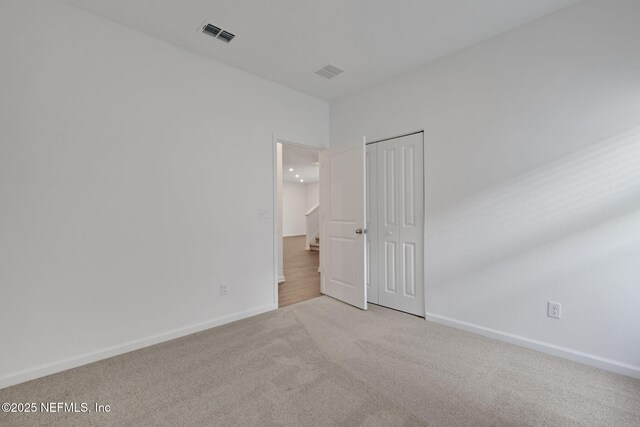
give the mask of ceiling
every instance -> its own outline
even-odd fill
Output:
[[[358,91],[433,60],[532,21],[578,1],[572,0],[289,0],[61,0],[77,7],[179,46],[202,54],[232,66],[320,98],[330,100]],[[202,33],[198,30],[205,21],[236,34],[236,38],[228,45]],[[313,73],[330,62],[346,71],[330,81]]]
[[[283,181],[299,183],[302,178],[304,184],[309,183],[319,182],[319,168],[318,164],[319,158],[319,151],[289,144],[283,144]]]

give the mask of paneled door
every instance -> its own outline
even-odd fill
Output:
[[[418,133],[384,141],[376,144],[377,170],[377,270],[378,304],[405,312],[421,316],[425,316],[424,299],[423,268],[424,223],[423,142],[423,133]]]
[[[322,248],[321,269],[323,293],[362,309],[367,309],[365,280],[365,147],[364,142],[350,147],[324,150],[320,155],[321,181],[321,242]]]

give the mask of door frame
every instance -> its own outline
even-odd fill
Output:
[[[279,264],[280,256],[278,232],[278,208],[278,198],[277,149],[277,144],[280,143],[284,145],[295,146],[318,152],[318,157],[320,152],[326,149],[326,147],[319,147],[297,142],[293,142],[279,137],[274,133],[272,136],[272,188],[273,194],[272,207],[273,219],[272,224],[273,246],[273,275],[274,297],[273,304],[278,308],[279,294]],[[321,292],[322,290],[322,276],[321,278]],[[320,195],[320,203],[323,197]],[[320,260],[320,266],[322,265]]]

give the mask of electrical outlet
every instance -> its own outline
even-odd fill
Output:
[[[561,318],[561,304],[559,303],[549,301],[548,304],[548,317],[559,319]]]
[[[260,208],[258,214],[259,212],[259,218],[262,219],[268,219],[269,217],[269,210],[266,208]]]
[[[221,296],[225,296],[228,295],[228,284],[226,283],[222,283],[220,286],[220,294]]]

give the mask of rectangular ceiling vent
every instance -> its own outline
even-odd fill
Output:
[[[208,23],[202,27],[202,32],[226,43],[229,43],[235,36],[235,35],[218,27]]]
[[[235,35],[227,31],[222,31],[217,38],[227,43],[229,43],[235,36]]]
[[[314,72],[317,74],[328,79],[331,79],[342,73],[344,70],[340,68],[330,64],[329,64]]]

